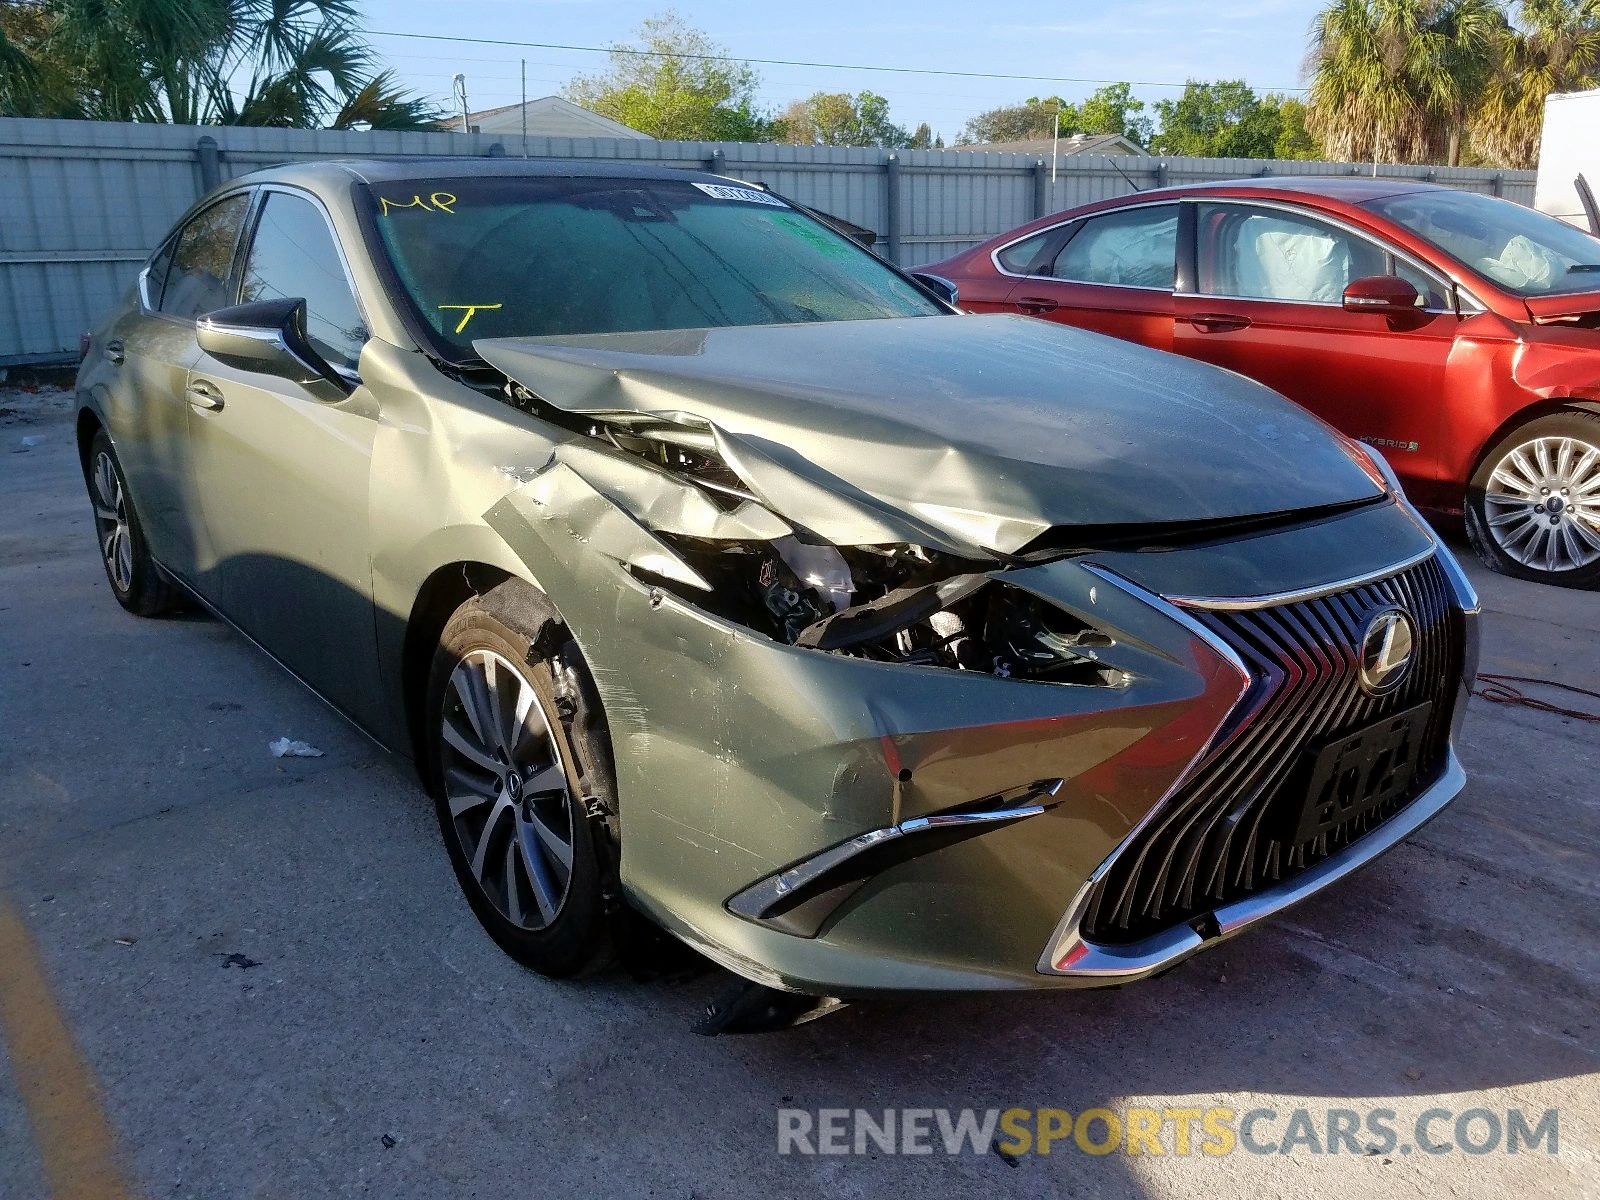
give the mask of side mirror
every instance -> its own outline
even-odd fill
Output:
[[[1411,283],[1395,275],[1379,275],[1353,280],[1343,292],[1343,307],[1348,312],[1371,313],[1392,317],[1416,318],[1422,315],[1420,307],[1420,294]]]
[[[959,307],[959,288],[953,281],[938,275],[922,272],[910,272],[911,276],[940,299],[953,307]]]
[[[302,298],[283,298],[225,307],[199,317],[197,324],[197,340],[202,350],[230,366],[283,378],[305,385],[327,383],[346,396],[353,390],[351,382],[339,373],[311,344],[305,330],[306,301]]]

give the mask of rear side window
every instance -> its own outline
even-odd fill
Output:
[[[311,344],[332,364],[354,369],[367,336],[365,322],[343,268],[338,248],[323,212],[311,201],[285,192],[269,192],[248,251],[243,273],[242,303],[284,298],[303,298],[306,302],[306,330]]]
[[[1086,220],[1056,258],[1052,274],[1061,280],[1170,290],[1175,286],[1178,213],[1177,205],[1158,205],[1116,212]]]
[[[158,309],[177,243],[176,236],[170,238],[154,255],[145,269],[141,297],[147,308]]]
[[[230,304],[227,286],[234,249],[248,206],[248,195],[238,194],[214,204],[192,218],[180,232],[170,267],[167,271],[159,305],[160,311],[173,316],[190,319]]]
[[[1014,274],[1028,274],[1030,268],[1042,250],[1045,243],[1056,231],[1052,230],[1025,239],[1006,247],[997,254],[997,259],[1003,269]]]

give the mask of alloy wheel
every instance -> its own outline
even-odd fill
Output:
[[[466,654],[452,672],[444,695],[441,728],[443,780],[453,825],[475,880],[499,913],[516,926],[530,930],[546,929],[557,917],[571,888],[573,856],[572,792],[549,718],[533,686],[513,662],[492,651],[479,649]]]
[[[1495,465],[1484,494],[1487,523],[1497,546],[1522,566],[1551,573],[1575,570],[1600,562],[1600,446],[1566,436],[1541,436],[1511,448]]]
[[[126,501],[116,467],[109,454],[102,450],[97,453],[93,464],[94,508],[99,543],[108,572],[119,592],[126,593],[133,587],[133,549]]]

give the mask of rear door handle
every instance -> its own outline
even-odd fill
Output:
[[[191,379],[187,387],[187,401],[196,408],[213,411],[220,410],[225,406],[221,391],[213,384],[203,379]]]
[[[123,342],[119,340],[113,340],[106,343],[103,349],[103,355],[106,359],[114,364],[122,364],[125,360],[125,350]]]
[[[1235,331],[1249,327],[1251,322],[1247,316],[1229,314],[1201,313],[1182,316],[1180,320],[1190,323],[1199,331],[1205,333],[1214,333]]]
[[[1032,315],[1039,315],[1054,311],[1059,307],[1058,302],[1047,297],[1022,297],[1016,301],[1017,306],[1025,313]]]

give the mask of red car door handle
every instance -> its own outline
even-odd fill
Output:
[[[1033,315],[1038,315],[1054,311],[1059,307],[1058,302],[1046,297],[1022,297],[1016,301],[1017,306],[1024,312]]]
[[[1234,331],[1246,328],[1251,324],[1250,319],[1243,316],[1228,314],[1201,313],[1181,317],[1180,319],[1191,324],[1199,331],[1205,333],[1213,333]]]

